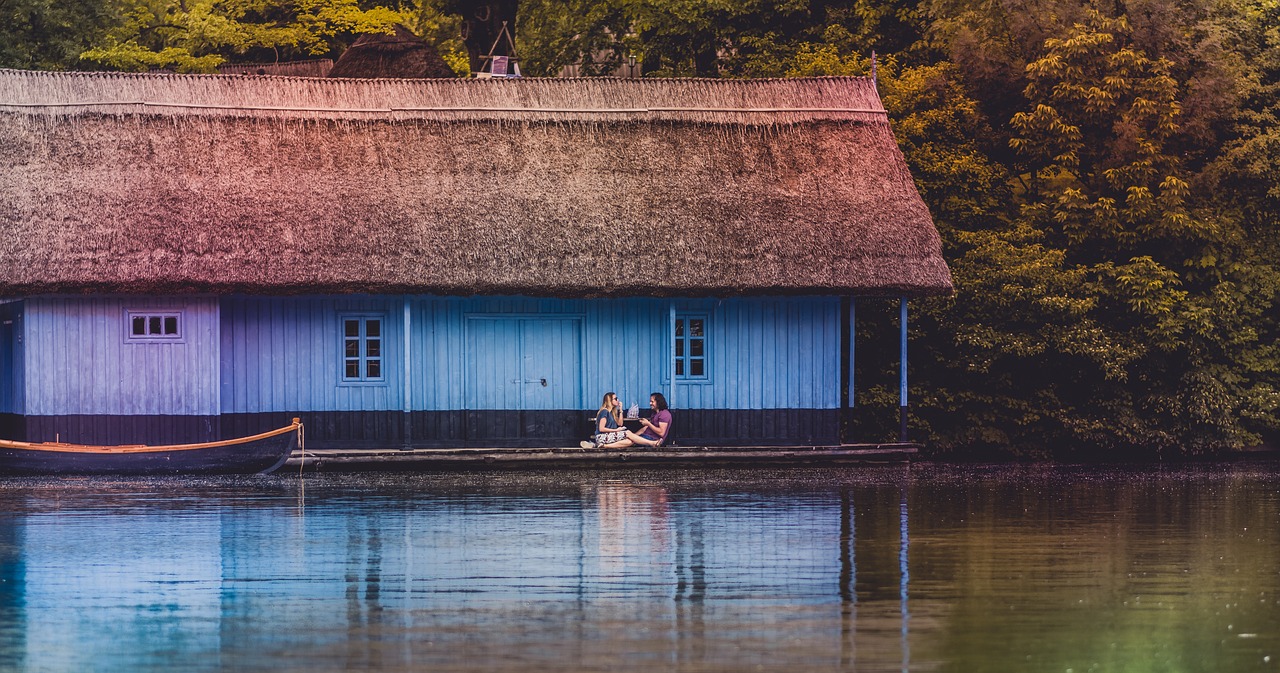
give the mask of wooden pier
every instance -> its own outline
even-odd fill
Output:
[[[919,443],[854,444],[833,446],[685,447],[608,449],[556,448],[467,448],[388,450],[344,450],[330,449],[295,451],[283,469],[324,470],[418,470],[500,468],[597,468],[665,465],[687,467],[737,465],[797,466],[804,465],[899,463],[912,461],[920,449]]]

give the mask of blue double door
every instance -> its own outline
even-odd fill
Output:
[[[576,317],[536,316],[468,316],[466,323],[467,364],[465,392],[468,443],[491,441],[505,445],[527,442],[531,445],[545,445],[547,440],[573,442],[582,434],[582,320]]]

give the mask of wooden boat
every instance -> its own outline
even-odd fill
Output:
[[[286,427],[243,438],[204,443],[158,446],[141,445],[91,446],[62,443],[34,443],[0,440],[0,473],[32,475],[70,474],[89,475],[240,474],[269,473],[281,467],[299,445],[302,429],[300,419],[294,418],[292,424]]]

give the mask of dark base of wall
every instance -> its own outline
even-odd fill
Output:
[[[768,446],[791,445],[831,446],[840,444],[839,432],[840,422],[839,409],[772,409],[768,410],[673,410],[672,438],[677,444],[721,446]]]
[[[26,441],[26,424],[25,417],[13,414],[4,413],[0,415],[0,439],[5,439],[17,441]]]
[[[119,416],[111,415],[68,415],[64,416],[25,416],[25,442],[49,442],[58,441],[66,443],[101,445],[136,444],[162,445],[216,441],[222,438],[218,436],[218,421],[216,416],[180,416],[158,415]]]
[[[34,442],[55,441],[84,444],[168,444],[204,442],[243,437],[287,426],[296,415],[304,422],[306,447],[321,449],[359,449],[477,447],[513,448],[574,445],[591,435],[593,412],[586,410],[549,410],[545,411],[329,412],[230,414],[219,416],[22,416],[0,413],[0,438]],[[839,410],[677,410],[673,410],[672,442],[677,445],[699,446],[839,445]]]
[[[341,412],[304,412],[296,415],[304,422],[307,447],[320,449],[484,447],[505,448],[552,446],[574,446],[592,433],[591,410],[551,410],[543,411]],[[787,410],[673,410],[672,442],[688,446],[839,445],[839,410]],[[257,414],[230,414],[220,417],[223,438],[245,436],[287,425],[293,415],[285,413],[261,413]]]
[[[249,435],[284,425],[295,415],[304,423],[306,447],[320,449],[350,449],[475,447],[514,448],[575,445],[590,432],[589,412],[581,410],[546,410],[542,411],[501,411],[327,412],[228,414],[221,416],[222,435],[227,438]]]

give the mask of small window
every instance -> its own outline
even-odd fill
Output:
[[[126,320],[127,328],[126,341],[133,342],[153,342],[180,341],[182,337],[181,325],[182,321],[182,312],[155,312],[133,311],[126,311]]]
[[[675,373],[677,379],[708,379],[706,340],[707,320],[705,315],[678,315],[675,324]]]
[[[343,339],[342,381],[347,382],[379,382],[383,380],[382,316],[341,316]]]

